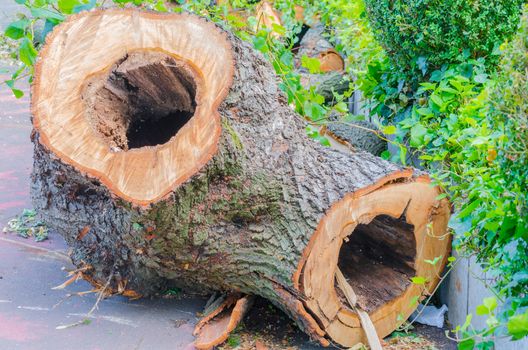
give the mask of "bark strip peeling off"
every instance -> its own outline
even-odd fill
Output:
[[[449,252],[450,238],[445,236],[450,209],[447,199],[437,199],[440,192],[423,173],[403,168],[364,152],[346,153],[324,147],[306,138],[304,120],[290,109],[271,65],[251,46],[206,20],[186,14],[164,14],[116,9],[87,12],[72,16],[53,31],[39,57],[32,97],[34,157],[32,196],[35,208],[43,220],[65,237],[71,249],[71,259],[93,283],[110,283],[109,289],[133,291],[143,295],[158,295],[171,288],[180,287],[206,294],[215,291],[263,296],[285,311],[305,332],[325,346],[332,342],[348,347],[365,340],[358,318],[335,286],[335,272],[338,267],[357,294],[359,306],[368,312],[380,336],[386,336],[408,317],[416,306],[412,301],[435,288]],[[236,317],[216,319],[218,327],[203,327],[210,332],[217,328],[221,334],[208,334],[206,340],[222,339],[247,308],[242,301]],[[412,276],[423,276],[427,282],[423,287],[408,282]],[[442,261],[434,265],[423,262],[440,256]]]

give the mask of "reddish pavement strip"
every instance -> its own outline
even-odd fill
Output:
[[[29,139],[31,129],[28,108],[29,104],[27,83],[19,87],[26,92],[26,96],[19,100],[15,99],[10,90],[3,83],[0,87],[0,223],[18,213],[24,208],[30,207],[29,194],[29,184],[28,180],[31,169],[32,159],[32,146]],[[9,78],[7,75],[0,75],[1,82]]]

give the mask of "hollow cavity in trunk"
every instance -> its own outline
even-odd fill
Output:
[[[371,312],[402,294],[410,284],[410,279],[415,275],[414,262],[416,253],[414,233],[414,227],[406,222],[404,217],[397,219],[384,215],[379,215],[367,225],[359,224],[350,236],[348,241],[343,243],[340,251],[338,266],[358,296],[358,303],[366,312]],[[348,305],[344,296],[337,287],[338,294],[344,305]]]
[[[87,106],[86,114],[95,130],[108,144],[113,151],[125,151],[146,146],[153,146],[165,144],[192,118],[196,108],[196,83],[193,77],[193,71],[185,62],[162,52],[152,51],[139,51],[128,54],[113,65],[109,73],[92,76],[86,84],[83,97]]]

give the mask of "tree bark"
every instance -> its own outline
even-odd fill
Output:
[[[436,199],[441,190],[430,185],[426,175],[388,162],[364,152],[349,154],[321,146],[305,137],[305,121],[291,110],[270,64],[248,44],[204,20],[190,15],[144,13],[127,9],[88,12],[73,16],[54,30],[39,57],[32,97],[35,151],[31,190],[35,208],[48,225],[64,236],[71,249],[71,257],[93,283],[104,283],[111,277],[110,287],[116,292],[130,289],[144,296],[157,295],[174,286],[203,293],[219,290],[263,296],[285,311],[310,336],[326,346],[332,341],[348,347],[364,339],[357,317],[341,300],[335,289],[334,275],[344,240],[353,240],[355,227],[361,228],[357,244],[366,247],[358,259],[374,273],[388,272],[385,277],[400,289],[385,293],[379,285],[360,286],[361,276],[349,271],[343,274],[358,286],[359,300],[376,299],[365,302],[381,337],[393,331],[416,307],[407,305],[412,298],[423,294],[422,287],[410,284],[408,278],[418,274],[428,279],[426,288],[434,288],[444,264],[428,265],[422,260],[448,255],[449,239],[436,239],[445,234],[450,211],[447,199]],[[160,109],[185,109],[195,114],[165,143],[130,149],[111,150],[113,138],[101,134],[99,116],[113,115],[116,128],[128,129],[137,121],[159,123],[161,118],[144,112],[146,95],[154,99],[165,96],[179,106],[163,105],[155,113],[172,116]],[[95,150],[103,144],[109,153],[94,152],[81,154],[65,140],[72,133]],[[179,144],[170,154],[173,167],[158,167],[148,161],[153,157],[166,164],[162,151]],[[192,167],[193,173],[174,182],[164,181],[181,167]],[[178,87],[160,96],[152,83],[166,86],[168,74]],[[219,121],[202,134],[202,114]],[[103,176],[95,169],[120,169],[119,177]],[[182,92],[196,94],[195,105],[183,102]],[[391,251],[379,262],[369,250]],[[153,48],[171,57],[167,58],[143,54]],[[201,153],[200,141],[210,158],[193,157],[193,153]],[[104,45],[99,51],[84,45],[89,41]],[[196,81],[182,90],[186,74]],[[397,223],[402,229],[396,233],[388,229]],[[117,156],[135,157],[124,163]],[[159,183],[170,183],[167,191]],[[122,31],[134,25],[135,31]],[[183,119],[181,112],[172,118]],[[131,54],[131,46],[139,55]]]
[[[350,80],[346,78],[344,74],[337,72],[331,72],[324,74],[315,74],[301,73],[301,84],[306,90],[313,86],[315,87],[315,92],[325,98],[325,103],[331,106],[335,104],[335,98],[334,93],[342,94],[350,89]]]
[[[387,141],[380,137],[381,133],[377,126],[370,122],[365,120],[357,121],[348,121],[342,116],[340,116],[336,113],[331,114],[327,123],[323,128],[322,133],[332,138],[338,142],[346,146],[352,150],[362,150],[377,156],[387,149]]]

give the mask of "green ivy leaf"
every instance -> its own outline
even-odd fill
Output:
[[[425,135],[426,135],[428,130],[422,124],[418,123],[411,128],[410,141],[410,145],[413,147],[419,147],[424,145],[424,141]]]
[[[429,116],[433,114],[431,109],[429,108],[420,108],[416,110],[418,114],[425,116]]]
[[[468,314],[464,323],[460,328],[461,331],[464,331],[470,326],[473,316],[472,314]]]
[[[320,144],[324,146],[329,147],[331,146],[329,139],[323,136],[322,136],[318,138],[318,140],[320,143]]]
[[[474,339],[470,338],[463,341],[458,344],[458,350],[473,350],[475,346],[476,343]]]
[[[414,296],[410,299],[409,304],[409,306],[413,307],[417,305],[419,300],[419,296]]]
[[[392,125],[387,125],[389,126],[385,126],[382,128],[382,132],[386,135],[391,135],[395,134],[397,130],[396,126]]]
[[[305,116],[314,121],[318,121],[321,120],[324,115],[325,115],[326,111],[323,106],[315,102],[309,101],[305,101],[303,108]]]
[[[481,203],[482,202],[480,198],[478,198],[470,203],[469,205],[465,206],[463,210],[459,212],[458,217],[459,219],[463,219],[471,214]]]
[[[17,40],[21,38],[25,35],[25,32],[29,24],[30,23],[28,19],[24,18],[19,20],[12,23],[6,28],[5,33],[6,36],[12,39]]]
[[[288,67],[292,65],[293,63],[293,53],[292,55],[291,51],[284,51],[280,56],[280,62],[284,65]]]
[[[78,0],[58,0],[57,3],[58,9],[63,13],[67,14],[71,14],[74,8],[82,3]]]
[[[402,165],[406,165],[406,161],[407,161],[406,157],[407,153],[407,148],[405,146],[401,145],[400,145],[399,149],[399,153],[400,161]]]
[[[37,56],[37,52],[33,45],[33,44],[26,36],[21,42],[19,48],[19,57],[22,62],[27,66],[33,66],[35,62]]]
[[[483,305],[478,305],[476,308],[476,313],[479,317],[480,316],[488,315],[490,311],[489,310],[488,308]]]
[[[31,9],[31,13],[33,17],[50,20],[56,23],[64,21],[65,17],[61,14],[57,12],[53,11],[43,8],[38,8],[32,7]]]
[[[411,278],[411,282],[418,285],[424,285],[426,281],[426,278],[421,276],[416,276]]]
[[[528,335],[528,311],[523,314],[511,316],[507,323],[507,327],[509,334],[511,334],[514,340],[518,340]]]
[[[265,53],[269,51],[269,48],[266,41],[266,38],[265,38],[261,36],[258,36],[253,39],[253,44],[256,50],[261,51],[259,52]]]
[[[497,305],[497,299],[494,297],[487,297],[489,298],[484,298],[483,303],[484,306],[488,308],[488,310],[493,311],[496,309]]]
[[[495,345],[494,341],[484,341],[477,344],[477,349],[482,350],[493,350]]]
[[[432,102],[438,106],[440,108],[442,108],[444,106],[444,102],[442,98],[439,95],[433,94],[430,98]]]
[[[425,262],[431,265],[435,266],[440,260],[443,256],[441,255],[436,257],[432,260],[426,259],[424,259],[424,263]]]
[[[347,113],[348,111],[348,106],[345,102],[341,101],[334,106],[335,110],[336,110],[341,113]]]
[[[154,7],[155,10],[161,12],[167,12],[168,10],[163,0],[158,0],[158,1]]]
[[[448,196],[447,193],[442,193],[435,198],[437,200],[441,200],[447,197]]]
[[[443,72],[439,70],[435,70],[431,75],[430,80],[434,82],[438,82],[442,79],[444,72]]]
[[[15,97],[18,99],[24,96],[24,92],[20,90],[15,88],[11,88],[11,90]]]
[[[301,59],[301,66],[308,69],[310,74],[316,74],[321,72],[321,67],[320,69],[321,64],[320,60],[316,58],[311,58],[305,55],[303,55]]]
[[[278,24],[274,23],[272,25],[272,30],[276,33],[282,36],[286,34],[286,29],[282,26]]]

